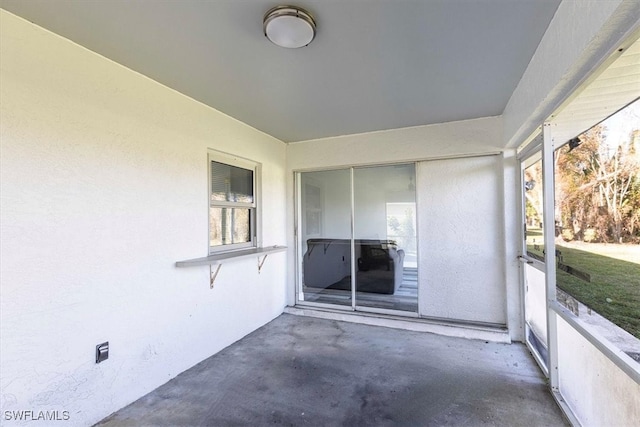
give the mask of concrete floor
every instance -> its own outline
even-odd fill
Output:
[[[275,320],[102,421],[99,426],[251,426],[274,425],[303,426],[561,426],[568,425],[547,388],[545,380],[525,347],[520,344],[497,344],[373,326],[284,314]]]

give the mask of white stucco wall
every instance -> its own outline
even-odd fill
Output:
[[[524,274],[526,291],[524,293],[525,319],[538,338],[543,342],[547,344],[547,303],[546,292],[545,273],[530,265],[524,264]]]
[[[558,327],[558,363],[559,383],[560,393],[583,427],[596,426],[637,426],[640,419],[640,386],[593,345],[558,315],[556,315]],[[636,364],[630,358],[626,356],[630,364]]]
[[[287,161],[289,170],[299,170],[329,167],[374,164],[386,162],[395,162],[412,161],[502,151],[502,117],[489,117],[462,121],[343,136],[306,141],[289,144],[287,148]]]
[[[262,213],[264,217],[263,245],[285,244],[285,144],[157,83],[10,14],[0,10],[1,200],[1,401],[3,417],[5,410],[54,410],[70,412],[68,425],[90,425],[153,389],[279,315],[285,304],[286,253],[270,255],[259,275],[253,259],[223,265],[213,290],[209,290],[208,267],[175,269],[174,262],[207,255],[207,148],[215,148],[262,163]],[[94,364],[95,345],[109,340],[110,360]]]
[[[559,6],[536,51],[503,113],[504,123],[504,142],[506,146],[514,147],[519,145],[574,91],[585,78],[617,48],[619,43],[640,27],[640,2],[636,0],[563,0]]]
[[[518,257],[522,243],[521,238],[521,212],[519,164],[515,150],[507,149],[502,154],[502,204],[504,223],[504,257],[505,267],[504,271],[505,283],[507,283],[506,294],[507,324],[511,340],[524,341],[524,329],[522,307],[522,285],[515,285],[521,283],[520,270],[520,264]]]
[[[429,317],[499,324],[506,324],[506,301],[504,242],[504,223],[501,200],[502,196],[501,187],[502,163],[499,155],[419,162],[418,167],[418,190],[419,270],[420,310],[422,315]]]

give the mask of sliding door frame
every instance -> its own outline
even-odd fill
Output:
[[[354,262],[356,249],[355,222],[355,187],[354,177],[356,169],[412,164],[414,165],[414,182],[418,182],[416,178],[418,161],[409,161],[407,162],[397,162],[341,167],[334,167],[300,170],[294,171],[294,230],[296,259],[295,264],[296,277],[295,290],[295,305],[323,308],[334,310],[379,314],[416,318],[420,318],[419,297],[420,288],[417,289],[416,304],[416,311],[406,311],[357,305],[357,291],[356,286],[357,262]],[[303,173],[340,170],[350,170],[350,233],[351,275],[351,306],[309,301],[304,301],[303,284],[303,275],[302,260],[304,256],[302,252],[303,244],[301,231],[303,210],[302,201],[302,181],[301,177]],[[416,215],[419,213],[417,204],[418,192],[416,188],[415,198],[416,204]],[[420,235],[416,223],[416,239]],[[418,267],[418,279],[420,274]]]

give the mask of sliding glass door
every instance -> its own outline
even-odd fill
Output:
[[[366,311],[418,312],[415,177],[415,164],[408,164],[297,173],[299,281],[297,296],[298,302],[344,306]]]
[[[417,294],[417,261],[415,183],[415,164],[396,165],[359,168],[354,169],[354,226],[356,271],[356,305],[360,307],[417,312],[418,303]]]
[[[302,258],[300,273],[301,285],[298,290],[298,300],[307,302],[338,305],[351,307],[353,304],[351,282],[352,269],[351,264],[351,238],[352,234],[351,221],[352,200],[351,195],[351,169],[346,169],[325,171],[307,172],[298,175],[299,210],[298,223],[298,244]]]

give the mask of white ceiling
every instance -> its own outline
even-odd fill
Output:
[[[316,38],[307,48],[284,49],[271,44],[262,34],[262,19],[265,12],[279,3],[272,0],[92,0],[0,0],[1,7],[164,84],[286,142],[500,115],[504,109],[561,0],[304,0],[293,3],[310,11],[316,19],[318,30]]]

